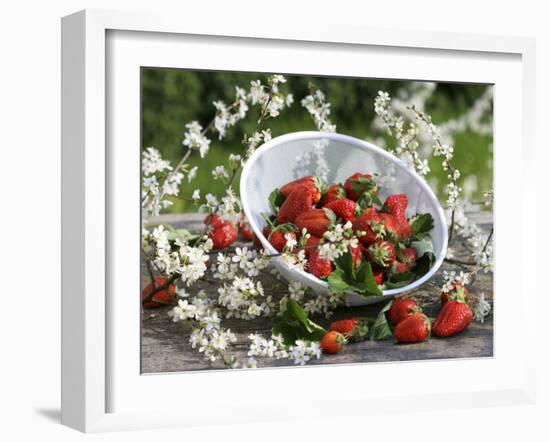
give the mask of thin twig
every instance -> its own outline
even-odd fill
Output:
[[[492,238],[494,230],[494,227],[491,227],[491,229],[487,239],[483,248],[481,254],[485,253],[486,250]]]
[[[476,262],[463,260],[452,258],[445,258],[445,261],[452,264],[463,265],[471,266],[475,266],[476,264]]]

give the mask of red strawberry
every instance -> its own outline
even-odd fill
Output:
[[[344,188],[346,192],[348,198],[356,202],[363,193],[377,193],[377,188],[376,183],[372,175],[368,174],[362,174],[358,172],[348,178],[344,184]]]
[[[463,297],[465,301],[468,298],[469,294],[469,290],[461,284],[456,282],[450,292],[446,292],[442,291],[440,296],[441,304],[443,305],[448,302],[449,297],[455,296],[456,297]]]
[[[310,235],[305,244],[305,249],[306,257],[308,257],[311,251],[316,249],[320,244],[320,238],[313,235]]]
[[[295,218],[294,222],[301,231],[304,227],[312,235],[319,237],[322,237],[329,227],[335,220],[335,214],[329,209],[312,209],[302,213]]]
[[[353,222],[355,220],[356,216],[355,217],[356,204],[354,201],[344,198],[332,202],[325,205],[324,207],[332,210],[336,215],[338,217],[345,221],[349,221]]]
[[[417,253],[413,248],[407,247],[402,250],[399,250],[397,253],[398,259],[405,264],[406,264],[410,267],[414,265],[417,259]]]
[[[383,270],[381,269],[374,269],[375,268],[372,269],[375,282],[378,285],[382,285],[384,281],[385,275]]]
[[[319,250],[313,250],[309,252],[308,263],[306,267],[306,271],[312,274],[318,278],[324,278],[328,276],[332,273],[333,269],[333,265],[329,260],[319,257]]]
[[[406,263],[401,262],[396,260],[394,263],[394,265],[393,269],[395,273],[404,273],[409,271],[410,269],[409,265]]]
[[[406,217],[402,216],[403,217],[396,217],[397,222],[398,226],[399,235],[401,239],[407,239],[411,238],[412,234],[412,230],[408,221]]]
[[[396,241],[400,238],[401,234],[400,226],[397,218],[390,214],[384,213],[379,213],[379,216],[383,224],[386,237],[394,241]]]
[[[294,189],[299,186],[306,186],[311,194],[313,203],[317,203],[321,197],[321,189],[323,188],[323,184],[319,178],[312,176],[306,176],[286,184],[280,188],[280,192],[286,199]]]
[[[340,184],[334,184],[329,186],[321,202],[322,206],[325,206],[330,203],[339,199],[347,197],[345,191]]]
[[[367,246],[371,244],[377,239],[382,237],[381,233],[383,225],[380,218],[378,213],[375,208],[369,208],[364,211],[362,215],[357,218],[353,224],[353,231],[362,231],[366,233],[359,238],[362,243]]]
[[[346,338],[342,334],[335,331],[328,331],[323,337],[320,342],[320,346],[323,352],[329,354],[334,354],[340,352],[346,343]]]
[[[221,218],[216,214],[211,214],[206,216],[203,222],[204,224],[209,226],[213,228],[219,226],[223,224],[224,220]]]
[[[390,242],[383,240],[377,240],[369,247],[367,251],[370,261],[382,267],[391,267],[396,258],[396,251],[394,246]]]
[[[348,340],[352,340],[357,341],[363,339],[367,336],[368,332],[368,327],[365,322],[360,320],[354,319],[345,319],[330,323],[329,331],[334,331],[342,334]]]
[[[357,268],[358,264],[359,265],[363,255],[362,252],[358,244],[358,247],[352,248],[354,247],[350,247],[350,251],[352,255],[353,259],[354,268]]]
[[[387,197],[384,206],[384,210],[397,217],[404,217],[405,213],[408,203],[408,199],[406,194],[395,194]]]
[[[451,295],[440,311],[434,323],[433,331],[436,336],[441,337],[448,337],[459,333],[465,330],[471,322],[473,318],[473,313],[470,307],[466,303],[463,296],[455,298]]]
[[[430,320],[423,314],[418,312],[409,316],[397,324],[394,330],[394,337],[398,343],[419,343],[424,341],[429,337],[431,325]]]
[[[254,235],[251,229],[250,225],[246,219],[245,215],[241,213],[240,221],[238,222],[238,226],[239,232],[243,238],[244,240],[249,241],[253,240]]]
[[[287,228],[278,228],[277,228],[269,234],[268,239],[269,243],[278,251],[282,253],[286,245],[287,240],[285,236],[288,232],[293,239],[296,239],[296,233],[292,231]]]
[[[175,296],[176,291],[176,287],[171,283],[167,288],[156,293],[153,296],[150,300],[146,301],[144,300],[148,299],[153,290],[153,286],[150,282],[141,292],[141,299],[143,303],[143,308],[150,309],[160,307],[163,305],[169,305],[173,304]],[[165,278],[161,276],[157,276],[155,279],[155,287],[159,287],[166,283]]]
[[[213,227],[208,236],[212,240],[214,249],[221,249],[225,248],[229,246],[236,241],[238,234],[233,224],[228,221],[224,220],[218,223]]]
[[[420,312],[420,310],[417,304],[413,299],[407,298],[396,298],[393,302],[389,311],[388,312],[388,318],[393,325],[396,325],[409,316],[415,313]]]
[[[313,203],[311,194],[306,185],[296,185],[281,206],[277,215],[277,222],[282,223],[294,222],[294,221],[298,215],[311,209]]]

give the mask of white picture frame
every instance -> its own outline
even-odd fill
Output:
[[[271,24],[236,26],[234,22],[223,24],[199,17],[182,24],[178,18],[150,14],[87,10],[62,18],[62,424],[87,432],[198,425],[245,422],[313,416],[328,404],[346,400],[346,414],[355,409],[364,414],[375,407],[369,399],[376,398],[377,411],[401,412],[411,408],[433,409],[534,402],[535,390],[534,339],[514,340],[509,322],[513,312],[498,274],[505,275],[512,267],[505,254],[498,255],[498,229],[495,236],[496,263],[495,287],[499,294],[498,317],[495,321],[496,357],[483,360],[462,360],[278,369],[235,372],[231,371],[142,376],[134,370],[139,349],[131,344],[127,353],[120,351],[116,339],[128,339],[135,344],[138,316],[124,312],[125,304],[108,297],[115,283],[110,268],[120,254],[132,253],[113,246],[118,240],[124,214],[114,204],[113,185],[122,193],[132,190],[117,186],[122,175],[135,185],[131,166],[123,172],[118,155],[108,150],[108,143],[117,143],[117,132],[105,124],[117,118],[115,110],[109,108],[110,83],[127,68],[135,68],[148,53],[162,65],[175,53],[175,47],[189,39],[213,50],[217,44],[252,53],[267,44],[276,49],[280,47],[337,55],[341,51],[367,50],[383,54],[393,52],[393,77],[424,79],[422,63],[401,68],[398,59],[414,53],[433,58],[432,74],[444,80],[491,80],[492,69],[484,60],[494,57],[510,68],[500,74],[503,82],[495,82],[495,167],[497,229],[505,228],[506,220],[498,215],[504,193],[521,201],[521,223],[535,216],[536,192],[520,186],[513,188],[504,181],[506,170],[520,160],[525,174],[534,158],[533,121],[535,89],[535,47],[532,39],[407,31],[383,31],[366,27],[356,28],[333,25],[320,27]],[[440,380],[424,390],[383,387],[385,377],[398,375],[405,370],[413,376],[436,376],[443,363],[445,372],[478,373],[480,382],[457,381],[451,390]],[[520,314],[535,302],[535,280],[523,278],[514,289],[522,294],[515,301],[523,337],[534,336],[536,324]],[[306,387],[320,377],[329,375],[343,379],[345,395],[320,394]],[[235,70],[249,65],[229,63],[226,57],[210,63],[187,60],[188,67]],[[198,394],[205,383],[213,390],[226,389],[228,398],[218,401],[216,411]],[[303,385],[309,395],[285,404],[282,383]],[[471,75],[443,62],[437,75],[437,59],[447,57],[482,67]],[[193,408],[182,403],[171,407],[169,397],[176,389],[194,397]],[[533,243],[525,240],[519,254],[523,269],[527,273],[527,257],[535,255]],[[256,71],[279,72],[275,56],[270,63],[256,64]],[[367,388],[356,383],[366,374],[381,381]],[[139,148],[139,134],[124,130],[134,148]],[[128,82],[132,110],[140,93]],[[508,142],[522,145],[513,151],[516,157],[506,159]],[[519,128],[505,124],[521,113]],[[138,290],[138,278],[127,287],[130,294]],[[109,36],[123,36],[117,43],[109,43]],[[121,72],[108,69],[113,63],[121,65]],[[130,117],[126,129],[139,123]],[[128,217],[140,210],[129,206]],[[262,388],[269,401],[261,402]],[[154,51],[145,48],[153,40]],[[455,68],[454,77],[444,73]],[[267,377],[273,385],[266,387]],[[253,398],[255,407],[248,405]]]

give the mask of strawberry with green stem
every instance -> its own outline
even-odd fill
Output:
[[[386,268],[391,267],[394,262],[396,258],[396,252],[395,248],[391,242],[384,240],[376,240],[367,250],[367,254],[370,261],[376,264],[381,267]]]
[[[364,340],[368,335],[369,328],[366,321],[359,319],[344,319],[342,320],[335,321],[330,324],[329,331],[334,331],[340,333],[345,337],[348,342]]]
[[[335,331],[330,331],[325,334],[322,338],[320,342],[320,346],[323,352],[327,354],[334,354],[340,352],[346,343],[347,342],[345,336]]]
[[[310,234],[321,238],[326,231],[336,222],[336,216],[332,210],[324,208],[322,209],[312,209],[304,212],[297,216],[294,222],[299,229],[301,230],[305,228]]]
[[[329,186],[323,197],[321,201],[321,206],[324,207],[328,204],[335,201],[346,197],[346,193],[343,187],[339,184],[333,184]]]
[[[320,199],[325,187],[324,181],[315,176],[306,176],[286,184],[280,188],[280,192],[286,199],[294,189],[299,186],[305,186],[311,194],[313,204],[317,203]]]
[[[369,174],[363,174],[356,172],[347,179],[344,184],[344,188],[346,192],[348,198],[354,201],[358,201],[362,196],[373,198],[377,195],[378,189],[375,178]]]
[[[416,301],[410,298],[396,298],[393,302],[387,314],[389,320],[394,326],[396,325],[409,316],[415,313],[421,312],[421,308],[417,305]]]
[[[420,343],[429,338],[431,327],[431,321],[422,313],[416,312],[399,322],[395,327],[393,335],[397,343]]]
[[[447,337],[455,335],[465,330],[469,325],[473,318],[473,312],[467,303],[463,293],[453,292],[448,297],[448,301],[444,304],[437,317],[434,323],[433,330],[434,334],[439,337]]]
[[[294,222],[299,215],[310,210],[313,204],[312,196],[309,188],[306,185],[300,184],[294,187],[282,204],[277,214],[276,220],[281,224]]]

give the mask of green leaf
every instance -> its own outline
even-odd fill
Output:
[[[354,279],[355,273],[353,261],[353,257],[351,252],[347,252],[337,257],[334,262],[337,268],[341,269],[348,278]]]
[[[331,224],[335,224],[337,219],[337,217],[333,210],[332,210],[328,208],[324,208],[322,209],[329,220]]]
[[[434,226],[434,221],[433,216],[429,213],[422,214],[418,214],[414,216],[410,222],[410,226],[412,231],[412,236],[417,237],[422,234],[430,232]]]
[[[433,265],[435,261],[435,255],[431,253],[425,253],[422,257],[418,258],[415,265],[413,269],[415,274],[415,279],[418,279],[424,275],[430,270]]]
[[[356,280],[364,286],[364,290],[362,294],[369,296],[381,296],[383,293],[379,286],[376,284],[372,270],[371,263],[365,260],[364,260],[357,269],[356,274]]]
[[[396,273],[392,274],[384,284],[387,289],[393,289],[403,287],[409,284],[415,277],[415,273],[409,271],[409,272]]]
[[[293,300],[289,298],[285,311],[281,317],[274,320],[272,328],[272,334],[281,334],[286,345],[293,345],[297,339],[302,339],[312,341],[318,341],[328,332],[322,327],[310,320],[304,309]]]
[[[344,278],[345,276],[343,270],[337,269],[331,273],[327,279],[330,289],[334,292],[339,294],[343,293],[348,290],[353,288],[346,282]]]
[[[392,335],[392,330],[391,326],[388,321],[385,314],[391,307],[393,301],[390,301],[381,309],[374,323],[371,327],[370,332],[370,340],[382,340],[389,339]]]
[[[425,236],[422,240],[416,241],[412,241],[410,245],[416,252],[418,259],[426,254],[430,254],[435,255],[435,253],[432,240],[430,236]]]
[[[280,207],[284,201],[285,199],[284,197],[278,188],[277,188],[271,192],[268,198],[269,204],[270,207],[273,213],[277,213]]]
[[[172,229],[169,231],[168,236],[168,240],[173,241],[179,238],[180,239],[188,242],[196,239],[200,236],[198,235],[192,234],[189,230],[180,228],[176,229]]]

